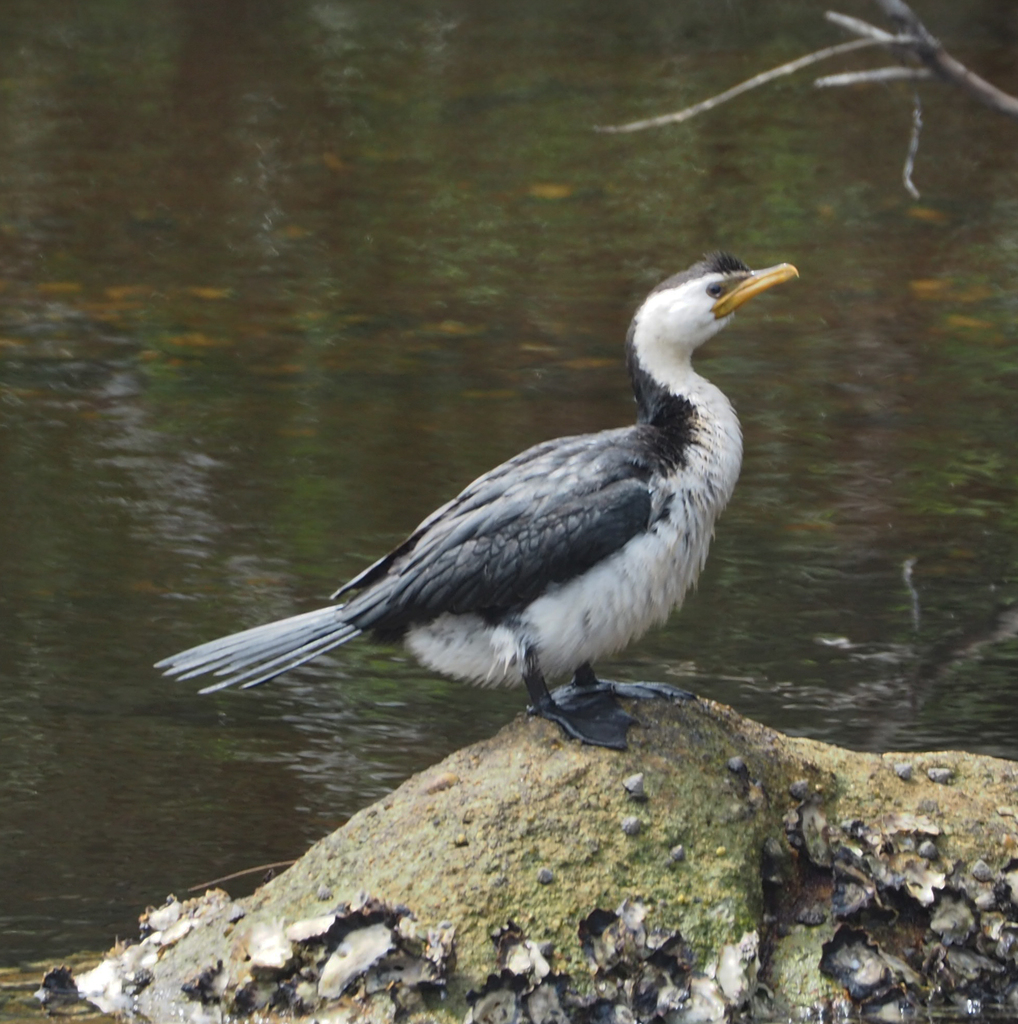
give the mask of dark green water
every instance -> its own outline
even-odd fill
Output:
[[[794,261],[802,279],[757,301],[703,353],[699,366],[735,400],[747,434],[744,472],[700,585],[679,617],[604,668],[618,677],[677,680],[779,728],[866,749],[957,747],[1018,758],[1018,290],[1018,126],[936,86],[927,86],[916,204],[899,185],[912,108],[908,89],[815,93],[804,77],[758,92],[684,126],[632,136],[598,136],[590,126],[667,112],[838,37],[811,2],[491,2],[394,0],[153,0],[144,4],[39,0],[0,7],[0,944],[0,964],[61,955],[133,933],[139,908],[222,874],[298,856],[310,842],[420,768],[495,730],[525,706],[522,692],[480,691],[431,677],[397,651],[361,643],[255,691],[198,698],[193,684],[162,681],[150,663],[189,644],[314,605],[478,473],[541,438],[627,423],[633,411],[620,353],[629,316],[649,288],[711,247],[727,247],[754,265]],[[1018,13],[1010,0],[926,1],[921,12],[962,57],[1010,91],[1018,91]],[[915,600],[902,577],[911,559]]]

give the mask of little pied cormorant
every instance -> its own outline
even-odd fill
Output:
[[[692,353],[728,323],[737,307],[764,290],[799,275],[789,263],[756,272],[731,255],[716,252],[657,286],[636,312],[627,336],[627,360],[638,411],[635,426],[548,441],[534,446],[482,476],[424,520],[404,542],[332,594],[343,602],[207,642],[157,663],[167,675],[189,678],[211,672],[223,678],[200,692],[260,684],[366,632],[383,641],[401,640],[424,665],[438,672],[485,685],[526,683],[533,712],[560,724],[568,735],[588,743],[623,749],[632,719],[613,696],[685,695],[671,688],[597,681],[590,663],[618,651],[676,609],[704,566],[716,519],[731,497],[740,469],[743,442],[736,412],[723,393],[691,368]],[[550,694],[545,679],[573,672],[573,683]]]

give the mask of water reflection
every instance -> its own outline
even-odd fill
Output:
[[[863,747],[959,746],[1018,757],[1013,715],[1016,469],[1014,280],[1018,261],[1014,126],[933,91],[916,176],[925,198],[911,205],[897,184],[910,110],[909,94],[890,90],[822,95],[789,84],[677,130],[644,137],[596,137],[587,126],[664,111],[830,39],[808,4],[732,4],[723,26],[700,4],[557,4],[220,2],[117,5],[9,4],[0,13],[0,574],[1,960],[57,954],[131,932],[136,909],[166,893],[240,868],[284,859],[425,764],[492,731],[523,707],[523,694],[473,690],[426,675],[396,651],[359,643],[256,692],[203,699],[151,672],[152,660],[205,638],[310,607],[479,472],[541,438],[626,423],[632,417],[620,346],[631,311],[649,287],[708,247],[723,243],[756,265],[792,259],[803,273],[801,287],[748,314],[703,354],[702,369],[733,397],[745,423],[747,463],[701,584],[680,617],[607,667],[619,677],[676,678],[781,728]],[[988,0],[964,12],[938,0],[923,10],[928,23],[1015,92],[1013,9]],[[909,558],[922,616],[917,630],[902,567]]]

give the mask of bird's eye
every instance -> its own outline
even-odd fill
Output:
[[[722,284],[716,282],[709,285],[706,290],[708,295],[713,298],[717,298],[721,296],[723,292]]]

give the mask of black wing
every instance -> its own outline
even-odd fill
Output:
[[[643,439],[644,428],[637,427],[548,441],[524,452],[476,480],[459,495],[427,518],[403,544],[359,575],[333,596],[361,588],[345,607],[342,618],[360,628],[395,632],[446,612],[497,616],[525,606],[551,586],[578,576],[646,530],[663,512],[649,482],[656,463]]]

